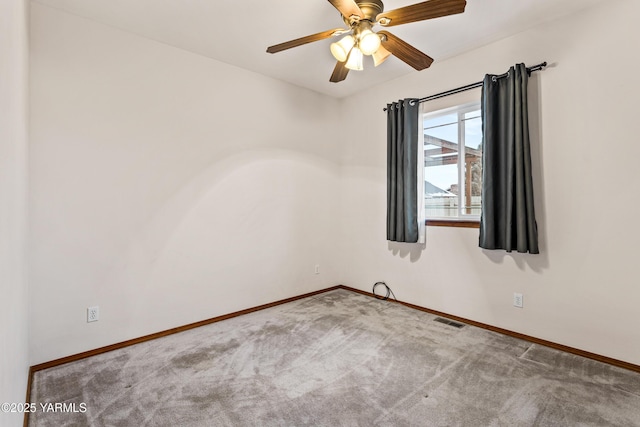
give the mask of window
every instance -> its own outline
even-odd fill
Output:
[[[446,109],[423,114],[424,144],[424,179],[425,215],[429,224],[440,225],[456,225],[456,222],[468,222],[477,223],[480,217],[482,172],[482,121],[479,101]]]

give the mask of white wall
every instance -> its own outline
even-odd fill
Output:
[[[32,6],[31,142],[30,167],[31,238],[30,279],[32,283],[30,357],[34,364],[338,284],[338,269],[331,245],[337,233],[339,169],[337,150],[338,101],[234,67],[36,4]],[[86,324],[86,307],[100,306],[100,321]],[[314,275],[314,264],[320,264],[320,275]]]
[[[27,213],[27,176],[27,103],[28,81],[28,3],[24,0],[10,0],[0,2],[0,344],[0,402],[23,402],[25,398],[28,369],[28,317],[27,303],[28,293],[26,267]],[[0,412],[0,426],[17,426],[22,424],[22,414],[9,414]]]
[[[640,149],[637,143],[634,104],[640,88],[633,78],[640,61],[629,43],[640,35],[635,23],[640,7],[634,0],[614,0],[600,7],[541,26],[449,60],[357,96],[339,101],[38,5],[32,6],[30,189],[30,265],[31,307],[30,360],[33,364],[340,283],[370,291],[373,282],[386,279],[399,299],[640,365],[640,333],[633,321],[640,296],[633,269],[640,232],[632,223],[640,213],[634,168]],[[477,229],[430,227],[426,247],[388,244],[385,239],[385,103],[405,97],[427,95],[482,79],[484,72],[501,73],[518,61],[533,65],[546,59],[552,65],[531,79],[536,197],[542,254],[536,256],[479,250]],[[101,321],[87,325],[85,308],[100,305]],[[435,109],[473,96],[468,93],[431,104]],[[360,122],[358,137],[342,136],[340,129]],[[511,306],[513,292],[524,293],[525,309]],[[313,275],[313,265],[321,264],[321,275]],[[594,203],[603,194],[608,199]]]
[[[376,280],[386,280],[401,300],[626,361],[640,365],[640,330],[636,322],[640,297],[637,275],[640,205],[638,169],[638,112],[640,55],[632,46],[640,37],[637,19],[640,14],[640,1],[608,1],[599,7],[547,24],[443,62],[435,63],[431,68],[351,98],[344,103],[350,122],[366,123],[345,154],[343,211],[345,219],[343,232],[347,238],[343,283],[368,291]],[[538,64],[546,59],[552,66],[532,76],[531,86],[537,214],[542,254],[526,255],[479,250],[477,229],[428,227],[426,248],[415,245],[389,245],[385,240],[386,153],[384,107],[388,102],[407,97],[420,97],[481,80],[485,73],[503,73],[514,63]],[[524,293],[524,309],[512,307],[513,292]],[[456,101],[446,98],[432,108]]]

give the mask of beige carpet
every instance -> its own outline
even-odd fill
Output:
[[[336,290],[36,373],[33,380],[31,401],[38,403],[38,411],[30,417],[30,426],[469,426],[640,426],[640,374],[561,352],[470,326],[459,329],[435,321],[433,315],[345,290]],[[65,403],[67,411],[75,407],[76,412],[43,412],[39,403]]]

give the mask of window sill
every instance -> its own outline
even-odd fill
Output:
[[[450,227],[471,228],[480,228],[480,222],[476,220],[426,220],[426,226],[439,226]]]

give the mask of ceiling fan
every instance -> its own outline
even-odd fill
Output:
[[[339,41],[331,44],[331,51],[337,62],[329,81],[336,83],[345,80],[349,70],[363,70],[363,55],[372,55],[375,66],[381,65],[392,54],[418,71],[428,68],[433,62],[432,58],[387,31],[373,32],[374,25],[388,27],[461,13],[465,11],[466,0],[430,0],[385,12],[382,0],[328,0],[340,12],[348,29],[338,28],[311,35],[268,47],[267,53],[275,53],[295,47],[336,36],[347,35]]]

